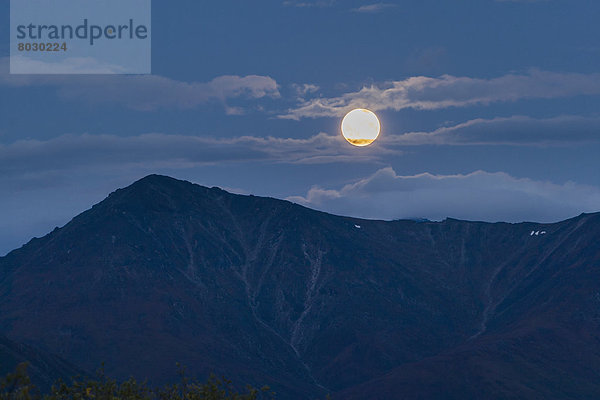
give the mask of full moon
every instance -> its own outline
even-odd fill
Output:
[[[372,111],[365,109],[354,109],[345,115],[342,121],[341,128],[344,138],[351,144],[355,146],[367,146],[377,139],[380,132],[380,123],[376,115]]]

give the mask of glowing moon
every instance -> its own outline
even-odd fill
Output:
[[[341,128],[344,138],[351,144],[355,146],[367,146],[377,139],[380,132],[380,123],[376,115],[372,111],[365,109],[355,109],[346,114],[342,121]]]

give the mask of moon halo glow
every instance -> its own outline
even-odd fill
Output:
[[[352,145],[361,147],[369,145],[376,140],[380,132],[381,127],[378,118],[372,111],[365,109],[354,109],[346,114],[342,121],[341,126],[342,135]]]

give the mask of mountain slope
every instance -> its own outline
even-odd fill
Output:
[[[586,215],[556,224],[493,224],[447,220],[441,222],[373,221],[334,216],[275,199],[236,195],[153,174],[110,195],[107,199],[73,219],[69,224],[0,258],[0,333],[53,352],[91,371],[104,360],[107,372],[122,376],[148,377],[157,384],[174,379],[176,362],[181,362],[193,373],[205,375],[212,371],[252,384],[272,384],[283,398],[303,399],[346,390],[341,398],[396,398],[388,393],[404,393],[409,399],[434,383],[445,392],[472,387],[475,395],[497,393],[498,397],[527,395],[537,391],[538,382],[579,381],[572,375],[587,370],[579,390],[588,396],[600,394],[599,386],[587,380],[598,375],[599,334],[598,325],[600,215]],[[569,389],[555,398],[571,398]],[[518,373],[527,366],[531,374]]]

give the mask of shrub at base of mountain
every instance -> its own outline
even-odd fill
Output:
[[[94,378],[85,379],[75,378],[69,385],[60,379],[47,394],[42,394],[31,381],[27,372],[27,363],[21,363],[16,367],[15,371],[0,380],[0,400],[258,400],[275,399],[275,394],[267,385],[260,389],[248,386],[242,394],[238,392],[231,381],[225,378],[218,378],[213,375],[204,383],[190,379],[186,376],[183,368],[180,369],[180,382],[160,388],[150,388],[146,382],[140,382],[132,378],[120,383],[106,376],[103,369],[99,370]]]
[[[14,371],[16,366],[25,362],[28,364],[28,375],[32,383],[42,391],[47,392],[55,381],[62,378],[68,378],[74,376],[85,376],[86,372],[63,359],[51,353],[45,352],[39,349],[20,342],[11,340],[0,334],[0,378]]]

